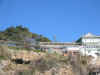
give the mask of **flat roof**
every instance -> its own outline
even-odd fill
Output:
[[[40,42],[40,45],[80,45],[80,43],[70,42]]]

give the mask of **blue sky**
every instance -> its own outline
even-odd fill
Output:
[[[53,40],[53,36],[55,35],[58,42],[59,41],[64,41],[64,42],[77,40],[80,36],[85,34],[86,33],[90,32],[97,35],[100,35],[100,0],[0,0],[0,29],[4,29],[10,26],[23,25],[29,28],[31,32],[34,32],[39,34],[43,34],[43,35],[48,37]]]

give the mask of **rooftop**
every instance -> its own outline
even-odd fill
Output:
[[[88,33],[83,36],[81,37],[89,38],[93,37],[96,38],[100,38],[100,36],[95,35],[91,33]]]

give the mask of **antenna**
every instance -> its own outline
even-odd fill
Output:
[[[53,41],[56,42],[57,42],[56,37],[56,35],[53,35]]]

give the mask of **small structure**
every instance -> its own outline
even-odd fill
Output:
[[[60,52],[65,53],[71,51],[71,52],[75,52],[79,51],[80,47],[80,44],[78,43],[72,42],[74,43],[69,42],[71,43],[65,42],[40,42],[39,46],[40,44],[40,50],[45,51],[54,52],[58,52],[59,53]]]

